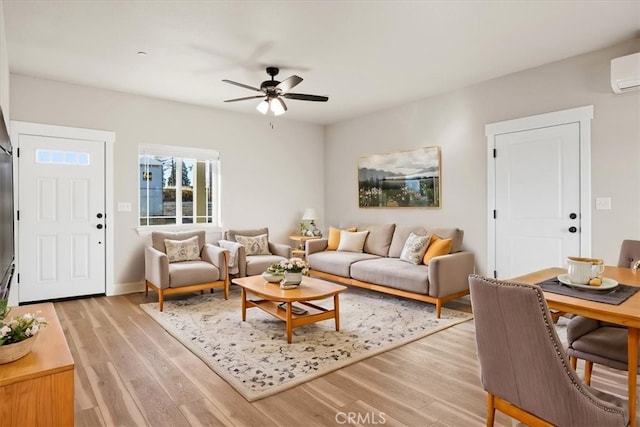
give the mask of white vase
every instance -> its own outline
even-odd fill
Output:
[[[302,273],[300,272],[291,272],[285,271],[284,274],[284,282],[289,285],[289,284],[293,285],[298,284],[300,284],[302,280]]]

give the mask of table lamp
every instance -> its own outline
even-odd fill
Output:
[[[310,226],[313,227],[312,230],[309,230],[313,236],[320,236],[320,230],[316,227],[315,223],[315,219],[319,218],[314,208],[306,208],[303,215],[302,220],[305,221],[310,221]]]

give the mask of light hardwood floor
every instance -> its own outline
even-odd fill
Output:
[[[76,426],[281,426],[334,426],[357,425],[418,426],[484,426],[486,396],[479,383],[479,368],[475,353],[474,323],[470,321],[331,373],[279,394],[252,403],[248,402],[200,360],[167,333],[137,306],[141,303],[155,301],[157,296],[151,292],[146,299],[142,293],[122,296],[81,299],[54,303],[76,364],[75,379],[75,406]],[[624,374],[598,369],[594,372],[593,385],[626,395]],[[468,298],[448,303],[447,307],[470,311]],[[511,420],[498,412],[495,426],[511,426]]]

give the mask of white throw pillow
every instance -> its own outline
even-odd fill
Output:
[[[421,263],[429,245],[430,241],[430,236],[421,236],[414,233],[410,233],[401,252],[400,259],[401,260],[417,265]]]
[[[236,241],[242,245],[246,247],[246,255],[270,255],[268,244],[267,234],[264,234],[256,236],[246,236],[236,235]]]
[[[369,232],[368,230],[356,232],[352,232],[341,230],[340,233],[340,239],[337,251],[362,252],[367,235]]]
[[[199,242],[198,236],[194,236],[184,240],[172,240],[166,239],[164,240],[166,253],[169,263],[188,261],[201,260]]]

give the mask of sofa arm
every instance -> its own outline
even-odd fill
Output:
[[[305,243],[305,257],[313,253],[320,252],[326,250],[328,243],[328,238],[322,238],[318,239],[307,240]]]
[[[272,254],[284,257],[288,259],[291,258],[291,251],[292,249],[290,245],[283,244],[279,243],[275,243],[269,242],[269,250]]]
[[[474,272],[475,268],[474,254],[471,252],[464,251],[451,254],[435,257],[430,260],[428,273],[429,279],[429,289],[428,294],[433,297],[441,297],[462,292],[469,289],[469,280],[468,276]]]
[[[166,254],[150,246],[145,246],[145,280],[162,289],[169,287],[169,279],[168,258]]]
[[[211,263],[219,269],[221,279],[222,279],[229,274],[229,251],[218,246],[211,244],[205,244],[202,251],[202,259],[207,262]]]

